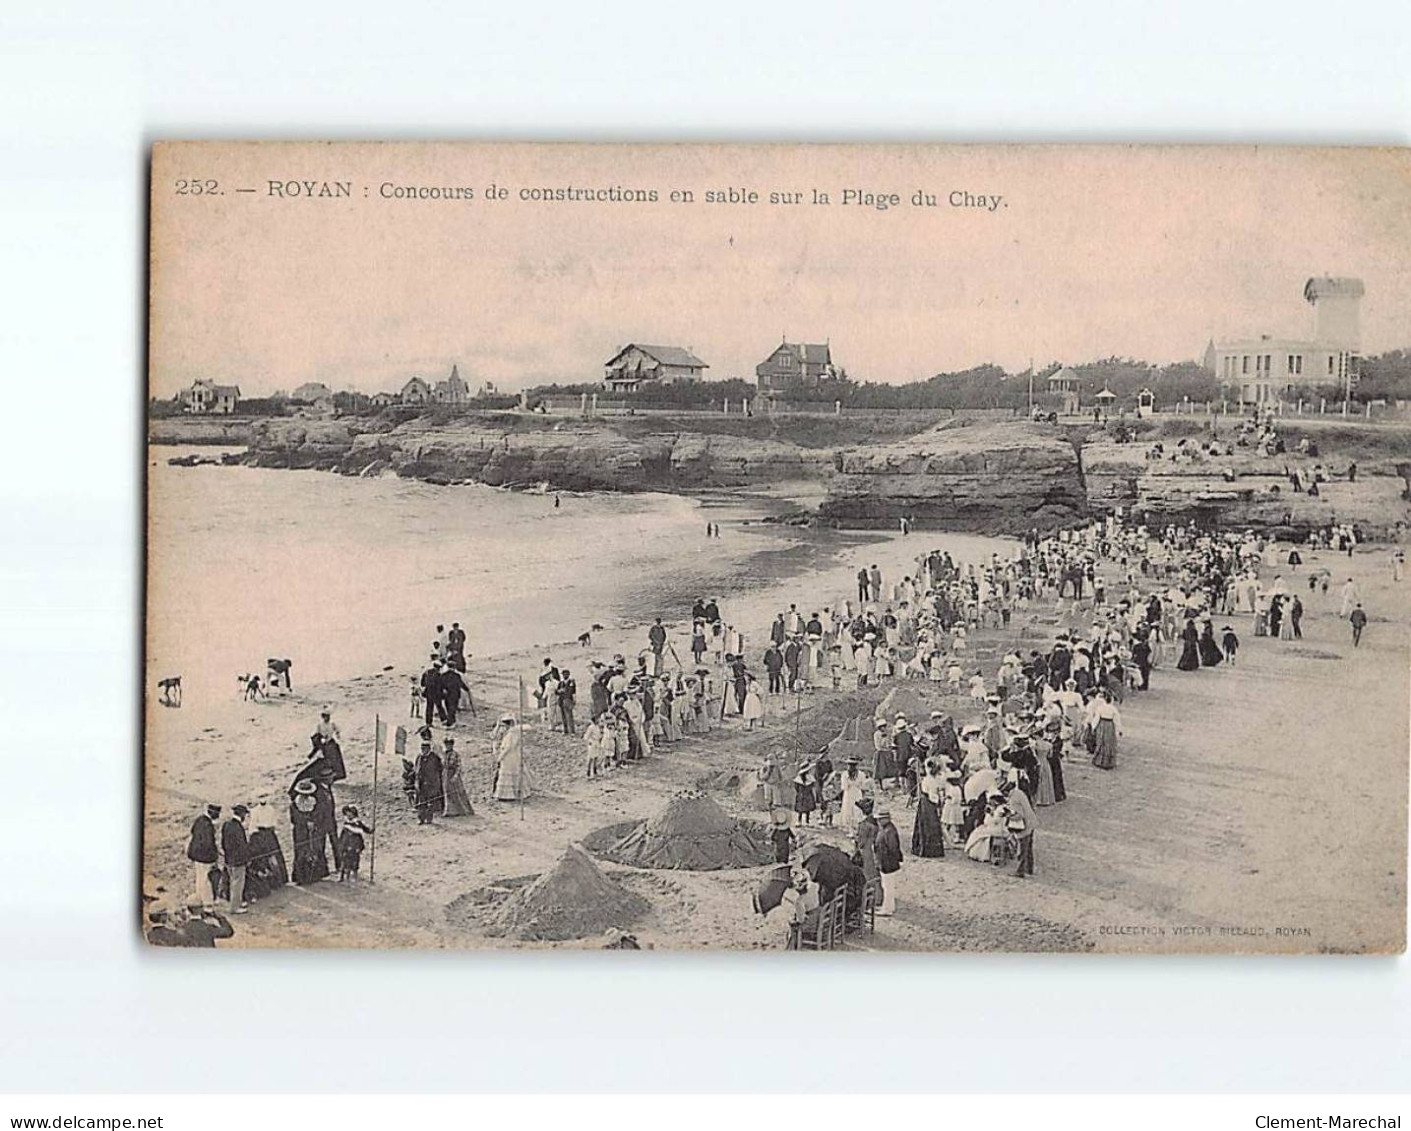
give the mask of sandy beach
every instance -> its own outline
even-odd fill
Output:
[[[1066,763],[1069,801],[1040,811],[1036,877],[1025,881],[960,857],[907,861],[899,874],[897,915],[849,941],[848,949],[1170,952],[1387,952],[1404,947],[1407,760],[1407,583],[1393,584],[1386,547],[1370,546],[1352,558],[1323,554],[1335,578],[1354,576],[1373,618],[1361,648],[1354,651],[1333,594],[1310,597],[1301,642],[1254,639],[1249,617],[1231,618],[1245,643],[1237,667],[1185,673],[1158,667],[1149,693],[1128,698],[1119,768],[1102,774],[1078,751]],[[523,808],[486,801],[492,767],[488,729],[498,711],[516,705],[518,676],[530,683],[545,655],[572,669],[585,690],[589,659],[638,652],[662,595],[628,588],[619,608],[641,607],[642,618],[621,617],[582,649],[570,634],[482,651],[472,618],[469,679],[480,714],[455,729],[476,814],[421,829],[404,803],[394,755],[378,767],[376,883],[362,882],[285,888],[239,919],[234,946],[479,948],[506,944],[485,934],[472,911],[478,898],[550,868],[566,848],[604,826],[653,815],[675,792],[755,768],[766,750],[832,737],[844,718],[871,707],[898,680],[861,693],[828,691],[771,700],[764,731],[746,732],[736,720],[599,780],[583,780],[581,744],[527,725],[526,756],[540,791]],[[304,756],[320,707],[331,706],[342,731],[350,778],[337,787],[338,800],[371,813],[374,717],[415,730],[407,690],[420,658],[411,655],[389,667],[303,686],[290,698],[246,705],[233,692],[174,711],[149,702],[144,883],[181,886],[187,873],[182,855],[189,821],[204,803],[269,800],[284,814],[283,788]],[[822,541],[777,539],[748,549],[752,585],[722,594],[724,617],[746,631],[748,660],[756,666],[773,613],[794,602],[808,612],[849,595],[857,566],[877,562],[889,581],[909,571],[916,554],[940,546],[964,563],[1008,548],[1001,540],[929,532]],[[784,925],[752,914],[748,899],[765,870],[648,872],[599,862],[604,872],[651,904],[648,914],[630,927],[641,941],[662,948],[782,949]],[[1047,648],[1057,629],[1049,608],[1020,609],[1007,634],[982,633],[972,652],[988,674],[1008,646]],[[667,619],[678,654],[688,659],[684,622],[692,593],[675,593],[678,615]],[[907,683],[962,722],[974,714],[969,702]],[[757,536],[744,519],[731,516],[723,543]],[[736,791],[712,794],[727,811],[751,818]],[[893,809],[906,847],[913,818],[898,799]],[[407,628],[429,638],[436,617]],[[813,836],[843,844],[841,833],[814,830]],[[289,854],[289,828],[281,816],[279,836]],[[600,946],[591,939],[542,945]]]

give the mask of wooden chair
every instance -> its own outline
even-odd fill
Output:
[[[847,928],[851,930],[862,930],[865,926],[871,932],[875,933],[876,906],[880,900],[878,885],[869,882],[864,884],[861,904],[848,909],[846,920]]]
[[[840,922],[846,897],[845,891],[840,891],[829,903],[819,908],[811,931],[802,926],[796,926],[791,930],[790,949],[832,950],[835,946],[838,935],[837,924]]]

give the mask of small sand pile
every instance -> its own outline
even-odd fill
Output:
[[[553,868],[525,887],[511,895],[493,915],[489,934],[536,941],[555,941],[600,935],[610,928],[622,927],[648,911],[648,903],[607,878],[580,848],[571,844]]]
[[[772,843],[763,827],[749,825],[731,818],[714,800],[696,790],[674,796],[664,810],[654,818],[640,822],[614,843],[603,850],[602,855],[616,862],[640,867],[698,870],[714,870],[757,866],[773,861]]]
[[[725,791],[734,792],[739,790],[746,774],[741,771],[731,770],[719,770],[704,774],[696,779],[695,784],[696,788],[705,791]]]

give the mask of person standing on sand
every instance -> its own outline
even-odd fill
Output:
[[[567,736],[576,736],[576,723],[574,714],[576,705],[576,683],[568,669],[563,669],[556,693],[556,706],[561,721],[563,733]]]
[[[419,825],[433,825],[435,816],[445,811],[444,780],[444,769],[442,759],[435,751],[430,740],[424,737],[422,747],[415,764],[416,803]]]
[[[192,866],[193,876],[192,901],[194,906],[209,907],[215,901],[210,875],[219,860],[214,820],[219,818],[222,809],[219,805],[211,804],[192,822],[186,855]]]
[[[1348,618],[1352,629],[1353,648],[1359,647],[1362,634],[1367,622],[1367,616],[1359,601],[1350,613]]]
[[[662,657],[667,638],[667,633],[661,617],[657,617],[649,630],[649,643],[655,658],[654,675],[659,674],[662,670]]]
[[[528,798],[532,792],[531,782],[524,763],[520,730],[512,713],[503,715],[495,729],[494,737],[497,741],[497,765],[493,790],[493,799],[499,801],[516,801]]]
[[[748,729],[754,729],[755,723],[759,722],[763,727],[764,710],[757,683],[753,677],[748,677],[743,700],[741,704],[741,712],[746,722]]]
[[[1359,604],[1357,588],[1353,579],[1349,576],[1341,590],[1340,618],[1348,619],[1354,606]]]
[[[441,700],[441,714],[447,727],[456,726],[457,714],[462,698],[468,694],[468,688],[458,671],[447,664],[441,664],[439,668],[439,685]]]
[[[444,817],[474,816],[474,810],[464,785],[461,758],[455,747],[454,738],[448,735],[444,741],[444,751],[442,776],[444,803]]]
[[[1015,838],[1017,846],[1017,866],[1014,875],[1019,878],[1034,875],[1034,860],[1033,843],[1037,820],[1036,812],[1023,790],[1007,785],[1000,788],[1008,809],[1007,830]]]
[[[868,603],[870,588],[870,578],[866,567],[859,569],[857,576],[857,590],[859,605],[864,606]]]
[[[875,602],[882,600],[882,594],[883,580],[881,572],[875,563],[870,567],[869,574],[869,586],[872,600]]]
[[[433,651],[430,655],[430,662],[420,676],[420,688],[424,703],[424,724],[429,727],[435,721],[437,712],[443,708],[440,690],[440,672],[437,655]]]
[[[762,659],[768,678],[768,694],[780,694],[783,690],[782,672],[784,665],[784,658],[777,641],[771,640],[770,644],[763,655]]]
[[[229,893],[229,913],[234,914],[243,914],[249,909],[244,897],[246,871],[251,855],[244,823],[249,811],[245,805],[236,805],[232,811],[232,816],[223,825],[221,831],[222,852],[226,866]]]
[[[890,916],[895,913],[896,884],[892,877],[901,869],[903,858],[899,832],[892,820],[890,809],[884,805],[877,812],[878,830],[874,851],[879,872],[878,880],[880,899],[876,914]]]

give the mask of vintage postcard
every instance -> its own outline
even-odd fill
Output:
[[[1403,549],[1411,510],[1411,156],[1398,149],[1051,147],[169,143],[151,154],[143,932],[161,946],[1224,953],[1391,954],[1405,946],[1410,592]]]

